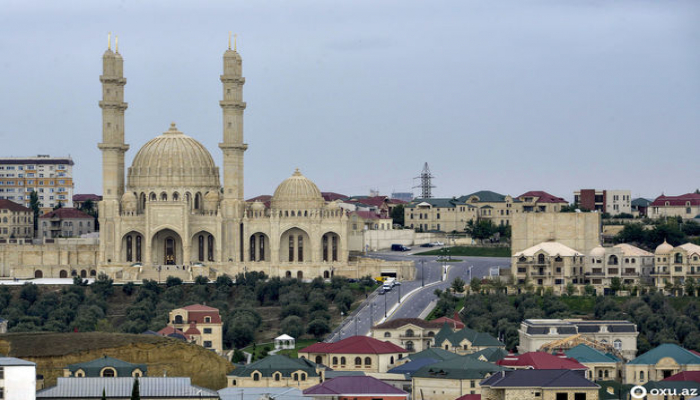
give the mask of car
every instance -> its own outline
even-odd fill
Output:
[[[399,281],[395,281],[393,282],[395,286],[400,286],[401,284],[401,282]]]
[[[411,248],[407,246],[399,244],[392,244],[391,246],[391,250],[394,251],[407,251],[411,250]]]
[[[383,295],[387,292],[382,288],[381,288],[378,293],[379,295]]]
[[[421,244],[420,247],[432,247],[436,246],[432,243],[423,243],[425,244]]]
[[[444,246],[444,243],[439,241],[434,242],[430,243],[431,245],[436,246]]]

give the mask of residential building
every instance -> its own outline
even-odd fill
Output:
[[[565,351],[566,356],[579,362],[587,367],[586,378],[593,381],[599,380],[604,381],[614,380],[622,377],[622,360],[610,353],[604,352],[584,344],[580,344]]]
[[[636,385],[643,385],[650,381],[660,381],[667,378],[684,371],[700,371],[700,356],[686,349],[675,344],[662,344],[657,347],[641,355],[628,363],[624,366],[625,372],[624,377],[626,383]]]
[[[651,276],[654,266],[654,254],[634,246],[622,243],[611,247],[606,247],[598,246],[591,251],[585,266],[585,278],[584,283],[593,285],[599,294],[608,294],[613,278],[619,279],[620,283],[627,286],[637,286],[648,281],[647,277]]]
[[[481,400],[598,400],[600,386],[586,379],[582,371],[537,369],[523,369],[519,370],[498,372],[481,383]]]
[[[690,220],[696,218],[700,213],[700,193],[687,193],[687,194],[676,196],[670,196],[662,195],[656,198],[648,207],[648,216],[652,218],[681,217],[685,220]]]
[[[29,208],[25,207],[10,200],[0,199],[0,240],[20,238],[31,239],[34,235],[34,225],[33,227],[34,216],[33,211]]]
[[[413,199],[413,193],[411,192],[392,192],[390,198],[394,200],[400,200],[407,203],[411,202]]]
[[[443,322],[427,321],[417,318],[397,318],[399,319],[389,320],[373,327],[370,334],[372,338],[385,341],[390,342],[405,349],[409,352],[419,352],[431,348],[434,343],[434,337],[438,333],[445,323]]]
[[[134,364],[110,357],[104,356],[100,358],[86,362],[68,365],[64,370],[64,377],[74,377],[78,378],[95,377],[132,377],[139,378],[147,375],[147,366],[144,364]]]
[[[95,194],[75,194],[72,198],[74,207],[79,209],[83,207],[84,204],[88,201],[92,202],[96,210],[98,202],[102,200],[102,196]]]
[[[643,397],[644,400],[697,400],[696,395],[700,394],[700,383],[692,381],[670,381],[664,380],[662,381],[650,381],[643,385],[647,392],[647,396]]]
[[[517,355],[510,354],[504,358],[496,362],[497,365],[512,369],[542,369],[547,370],[556,369],[580,371],[584,372],[588,370],[586,366],[573,359],[568,358],[563,352],[556,355],[544,352],[538,351],[536,352],[529,352]]]
[[[382,341],[371,337],[361,336],[353,336],[333,343],[317,343],[298,351],[299,357],[304,357],[318,364],[323,364],[337,371],[359,371],[384,373],[393,367],[397,361],[407,356],[409,352],[405,349],[387,341]]]
[[[293,359],[282,355],[270,355],[261,360],[242,366],[238,367],[227,375],[228,387],[293,387],[301,389],[305,389],[320,383],[324,381],[324,373],[325,367],[312,362],[308,359],[302,358]]]
[[[459,356],[444,361],[424,366],[412,375],[412,393],[419,398],[422,396],[427,399],[436,400],[453,400],[466,394],[481,394],[480,382],[486,378],[505,369],[495,364],[478,360],[465,356]]]
[[[303,392],[305,396],[318,400],[404,400],[408,398],[408,393],[380,380],[370,376],[340,376],[326,381],[304,390]]]
[[[543,191],[529,191],[517,197],[517,200],[521,201],[520,207],[524,213],[533,212],[543,213],[548,212],[560,212],[563,206],[568,206],[568,202],[561,197],[557,197]]]
[[[84,234],[90,233],[95,231],[95,218],[92,216],[74,208],[60,208],[43,214],[39,218],[37,236],[40,238],[79,237]]]
[[[645,198],[636,198],[632,200],[631,205],[632,215],[635,217],[643,217],[647,216],[648,212],[648,208],[653,201]]]
[[[460,319],[459,314],[460,313],[456,312],[454,314],[454,318],[450,318],[445,316],[432,320],[430,322],[443,324],[447,324],[455,330],[462,329],[466,326],[465,325]]]
[[[583,282],[585,258],[583,254],[561,243],[555,242],[543,242],[513,254],[511,272],[516,282],[521,284],[529,282],[537,287],[546,288],[552,288],[555,293],[560,294],[565,293],[567,284],[578,284]]]
[[[36,397],[36,363],[12,357],[0,357],[0,399],[11,400],[34,400]]]
[[[218,400],[219,396],[216,391],[193,385],[189,377],[143,377],[139,378],[128,377],[106,378],[102,377],[84,378],[74,378],[58,377],[57,385],[36,392],[36,399],[52,399],[61,400],[68,399],[101,400],[104,392],[106,398],[112,400],[130,400],[134,383],[138,378],[140,396],[140,400],[155,400],[170,399],[185,400],[189,399],[196,400]]]
[[[659,289],[668,293],[674,291],[683,290],[673,286],[682,286],[687,278],[691,277],[695,279],[700,279],[700,246],[692,243],[688,243],[674,247],[665,241],[661,245],[657,246],[654,253],[655,261],[654,269],[652,275],[655,286]]]
[[[393,220],[389,217],[384,217],[372,211],[353,211],[349,213],[348,212],[349,224],[351,231],[356,232],[370,230],[393,230]]]
[[[40,155],[36,157],[12,158],[0,158],[0,199],[8,199],[29,208],[30,192],[36,191],[44,212],[48,211],[60,204],[64,207],[73,207],[72,200],[74,185],[72,169],[75,162],[69,157],[51,157],[47,155]]]
[[[630,190],[608,190],[583,189],[574,192],[574,203],[579,205],[581,209],[592,211],[606,212],[612,216],[618,215],[623,213],[628,214],[632,214],[632,202]]]
[[[168,326],[183,332],[186,338],[190,341],[221,354],[223,353],[223,345],[222,341],[223,331],[223,324],[218,309],[199,304],[196,304],[173,310],[169,314],[169,319]]]
[[[494,348],[505,349],[505,344],[487,333],[479,332],[466,327],[460,330],[454,331],[449,325],[445,324],[441,330],[435,335],[434,342],[434,346],[462,355],[470,354],[490,348]]]
[[[601,214],[596,212],[549,212],[545,213],[516,213],[512,218],[511,252],[514,254],[543,242],[557,242],[582,253],[587,254],[601,243]]]
[[[566,350],[582,343],[615,355],[630,360],[636,356],[637,348],[637,335],[636,324],[626,321],[606,320],[590,321],[579,319],[526,319],[521,324],[519,331],[519,341],[518,352],[523,353],[541,350],[545,351],[561,349]]]

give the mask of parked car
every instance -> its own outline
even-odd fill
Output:
[[[407,246],[400,244],[392,244],[391,249],[393,251],[407,251],[411,250],[411,248]]]
[[[436,246],[432,243],[423,243],[425,244],[421,244],[420,247],[432,247]]]
[[[378,293],[379,295],[383,295],[387,292],[383,289],[385,288],[380,288]]]
[[[444,246],[444,243],[439,241],[435,241],[437,242],[432,242],[431,245],[436,246]]]

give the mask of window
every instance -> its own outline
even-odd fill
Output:
[[[613,343],[615,349],[619,351],[620,350],[622,349],[622,343],[620,339],[615,339]]]
[[[385,338],[389,338],[391,337],[391,333],[389,332],[385,332],[384,335]]]
[[[211,323],[211,317],[204,317],[204,323]]]
[[[362,359],[360,357],[356,357],[355,360],[355,367],[361,367],[362,365]]]
[[[210,334],[212,333],[212,329],[210,328],[204,328],[204,334]]]
[[[586,400],[586,393],[575,393],[574,396],[574,400]]]
[[[260,374],[256,372],[254,373],[253,374],[253,380],[255,381],[259,381],[260,379]]]
[[[337,357],[333,357],[332,359],[332,363],[333,365],[337,365],[338,363],[338,359]]]

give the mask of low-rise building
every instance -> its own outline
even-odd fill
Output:
[[[354,232],[369,230],[393,230],[393,221],[391,217],[383,216],[372,211],[351,211],[348,215],[350,229]]]
[[[34,225],[33,227],[34,216],[33,211],[29,208],[25,207],[10,200],[0,199],[0,240],[19,238],[31,239],[34,235]]]
[[[300,389],[296,388],[282,387],[276,387],[244,388],[231,387],[218,390],[220,400],[259,400],[264,399],[287,400],[308,400]]]
[[[627,321],[606,320],[596,321],[587,321],[579,319],[526,319],[521,324],[519,331],[519,342],[518,349],[520,353],[542,350],[546,351],[546,347],[551,347],[553,343],[557,343],[555,349],[566,350],[582,343],[592,345],[599,349],[603,349],[616,355],[619,354],[627,360],[635,359],[637,349],[637,338],[638,334],[635,324]]]
[[[453,400],[466,394],[480,394],[480,382],[493,374],[503,371],[503,367],[487,362],[480,361],[467,356],[460,356],[426,366],[412,374],[412,392],[416,397],[434,400]]]
[[[648,207],[648,216],[652,218],[681,217],[685,220],[690,220],[696,218],[700,213],[700,193],[687,193],[687,194],[676,196],[670,196],[662,195],[656,198]]]
[[[631,205],[632,215],[637,218],[644,217],[648,215],[648,208],[651,204],[654,201],[649,199],[643,198],[636,198],[632,200]]]
[[[132,377],[139,378],[147,375],[147,366],[144,364],[133,364],[111,357],[103,356],[103,357],[83,363],[70,364],[64,368],[64,377],[74,377],[78,378],[97,377],[109,377],[113,378],[120,377]]]
[[[95,218],[92,216],[74,208],[60,208],[43,214],[39,218],[37,236],[40,238],[75,237],[95,231]]]
[[[487,333],[476,331],[466,327],[460,330],[454,331],[447,325],[444,325],[442,329],[436,334],[434,341],[434,346],[462,355],[470,354],[490,348],[505,349],[505,344]]]
[[[598,400],[600,386],[586,379],[581,371],[561,370],[539,370],[526,369],[522,370],[506,371],[500,372],[481,382],[481,400],[487,400]]]
[[[239,367],[234,370],[227,375],[228,387],[293,387],[303,389],[311,387],[324,381],[324,367],[312,362],[305,358],[294,359],[280,355],[271,355],[253,363]]]
[[[586,377],[590,380],[594,380],[606,381],[621,378],[622,366],[622,360],[610,353],[606,353],[586,345],[581,344],[565,351],[566,356],[576,360],[587,367]]]
[[[382,341],[371,337],[361,336],[354,336],[332,343],[317,343],[298,351],[299,357],[304,357],[318,364],[323,364],[337,371],[358,371],[383,373],[394,367],[396,362],[407,356],[411,352],[388,341]]]
[[[688,278],[692,277],[696,280],[700,279],[700,246],[692,243],[688,243],[674,247],[665,241],[661,245],[657,246],[654,253],[655,263],[652,275],[654,284],[659,289],[666,292],[677,290],[677,288],[668,288],[673,285],[682,286]]]
[[[91,202],[94,206],[95,210],[99,201],[102,201],[102,196],[95,194],[75,194],[72,198],[73,202],[73,206],[78,209],[82,209],[86,202]]]
[[[173,310],[169,314],[169,319],[168,326],[181,331],[188,340],[208,349],[213,350],[220,354],[223,352],[223,344],[222,340],[223,332],[223,325],[218,309],[199,304],[196,304]]]
[[[516,253],[512,257],[512,274],[518,283],[530,282],[536,286],[541,287],[553,288],[554,292],[560,294],[565,292],[567,284],[571,283],[575,284],[584,282],[584,264],[585,258],[583,254],[569,247],[557,242],[543,242]]]
[[[36,363],[12,357],[0,357],[0,399],[13,400],[34,400],[36,397]]]
[[[367,376],[341,376],[329,380],[304,390],[303,392],[305,396],[318,400],[403,400],[408,398],[408,393],[382,381],[373,377]]]
[[[58,377],[57,385],[36,392],[36,399],[50,399],[63,400],[68,399],[101,400],[104,392],[106,398],[112,400],[131,400],[134,383],[138,379],[140,400],[155,400],[170,399],[185,400],[189,399],[196,400],[218,400],[219,396],[216,391],[193,385],[189,377],[144,377],[138,378],[128,377],[106,378],[98,377],[86,378]]]
[[[657,347],[643,354],[626,364],[624,378],[626,383],[636,385],[643,385],[650,381],[659,381],[670,377],[684,371],[700,371],[700,356],[686,349],[674,344],[662,344]]]
[[[580,371],[585,371],[589,370],[586,366],[573,359],[568,358],[564,353],[555,355],[543,352],[527,352],[527,353],[516,355],[510,354],[506,357],[496,362],[495,364],[512,369],[562,369]]]
[[[433,346],[435,336],[445,324],[444,322],[426,321],[419,318],[397,318],[399,319],[390,320],[375,326],[371,330],[371,337],[380,340],[387,341],[404,348],[409,352],[420,352]]]
[[[599,294],[604,294],[610,288],[613,278],[619,279],[620,283],[624,285],[631,286],[639,285],[642,283],[647,283],[649,277],[654,267],[654,255],[640,248],[627,244],[619,244],[612,247],[605,247],[599,246],[590,251],[590,256],[587,261],[585,271],[585,283],[593,285]]]
[[[519,205],[523,213],[534,212],[541,213],[550,212],[560,212],[563,206],[568,206],[568,202],[563,198],[554,196],[544,191],[529,191],[517,197],[521,204]]]
[[[613,216],[621,214],[630,214],[632,210],[631,190],[608,190],[582,189],[574,192],[574,203],[579,205],[583,209],[594,211],[605,212]]]

